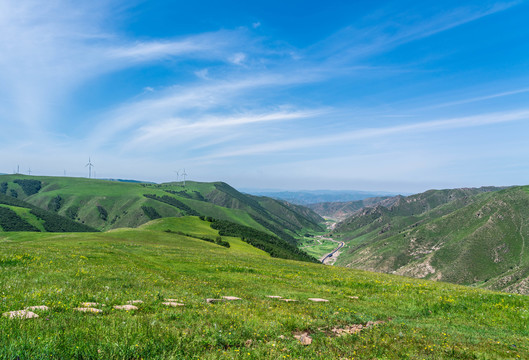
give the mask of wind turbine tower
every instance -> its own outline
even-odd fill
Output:
[[[28,175],[31,175],[31,168],[29,168],[28,171]]]
[[[89,180],[91,177],[91,173],[92,167],[93,167],[95,166],[91,163],[90,156],[89,158],[89,162],[84,166],[89,168]]]
[[[185,167],[183,170],[183,173],[181,174],[183,178],[183,186],[185,187],[186,182],[186,178],[187,174],[185,170]]]
[[[175,171],[177,175],[177,184],[179,182],[180,172],[180,170],[176,170],[178,171]]]

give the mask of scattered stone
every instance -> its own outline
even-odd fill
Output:
[[[320,298],[310,298],[307,300],[311,301],[316,302],[329,302],[329,300]]]
[[[103,312],[102,311],[102,310],[90,307],[82,307],[80,308],[74,308],[74,310],[82,312],[99,313]]]
[[[24,310],[17,310],[19,311],[14,311],[3,313],[3,316],[11,318],[16,318],[25,319],[36,318],[40,317],[38,315],[30,311]]]
[[[360,298],[357,296],[347,296],[351,299],[354,299],[355,300]]]
[[[163,305],[173,307],[184,306],[184,304],[183,303],[179,303],[174,301],[170,302],[164,302],[162,303]]]
[[[366,325],[358,324],[354,324],[340,328],[336,327],[331,329],[332,333],[333,333],[337,336],[349,335],[358,333],[363,330],[377,325],[380,324],[385,323],[385,321],[378,320],[380,321],[370,321],[365,324]]]
[[[295,334],[294,337],[299,340],[301,344],[306,346],[311,344],[313,339],[309,336],[308,332],[302,332],[304,333]]]
[[[291,302],[296,302],[299,300],[291,299],[279,299],[280,301]]]
[[[126,305],[118,305],[114,306],[114,309],[121,310],[131,311],[132,310],[138,310],[138,307],[133,305],[128,304]]]
[[[167,298],[163,299],[168,302],[177,302],[180,300],[176,299],[172,299]]]
[[[231,301],[242,300],[241,298],[232,296],[223,296],[222,298],[228,301]]]
[[[50,309],[48,307],[44,305],[39,305],[41,306],[31,306],[26,308],[26,310],[41,310],[46,311]]]
[[[106,305],[94,302],[84,302],[80,304],[84,307],[85,307],[89,308],[99,306],[104,306]]]
[[[127,301],[127,304],[143,304],[143,301],[141,300],[131,300]]]
[[[251,346],[253,341],[252,339],[249,339],[245,341],[245,345],[247,348]]]
[[[282,297],[283,296],[268,295],[267,296],[268,298],[277,299],[281,299]]]
[[[283,335],[281,335],[277,338],[283,339],[281,340],[287,339],[289,338]]]
[[[361,324],[355,324],[347,326],[341,328],[336,327],[331,329],[331,331],[337,336],[342,336],[347,334],[349,335],[358,333],[364,329],[365,327]]]
[[[206,303],[215,303],[224,301],[224,299],[219,299],[207,298],[206,301]]]

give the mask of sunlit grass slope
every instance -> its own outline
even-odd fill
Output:
[[[48,305],[49,311],[35,311],[41,317],[27,320],[0,318],[0,359],[266,359],[467,359],[524,358],[529,352],[529,298],[447,284],[272,258],[238,239],[226,238],[232,246],[228,249],[191,236],[216,236],[216,232],[198,218],[160,219],[137,229],[122,229],[101,233],[0,233],[0,312],[22,309],[29,306]],[[383,321],[354,335],[334,336],[331,328],[365,324],[369,321]],[[104,304],[102,314],[87,314],[72,310],[86,300]],[[113,306],[123,304],[130,300],[144,300],[137,311],[113,310]],[[236,295],[241,301],[206,304],[205,299]],[[306,331],[313,338],[312,344],[304,346],[292,335]],[[162,305],[163,298],[177,299],[186,306],[171,308]],[[267,298],[266,294],[299,300],[288,303]],[[328,303],[313,303],[308,298],[328,298]],[[190,234],[186,236],[165,232],[167,229]]]

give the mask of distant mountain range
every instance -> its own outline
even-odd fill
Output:
[[[375,192],[351,190],[312,190],[292,191],[270,190],[248,189],[240,189],[242,192],[258,196],[264,196],[284,200],[297,205],[306,205],[319,203],[336,202],[346,202],[363,200],[368,198],[396,196],[398,193],[382,192]],[[409,194],[400,194],[404,196]]]
[[[529,294],[529,253],[527,249],[529,238],[529,186],[504,188],[489,187],[442,190],[433,190],[411,196],[391,198],[369,207],[364,207],[345,220],[337,224],[332,235],[335,239],[344,241],[346,246],[334,264],[349,267],[442,281],[525,294]]]

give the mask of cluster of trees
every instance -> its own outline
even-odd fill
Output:
[[[1,228],[5,231],[26,231],[39,232],[40,230],[35,227],[19,216],[12,210],[6,207],[0,206],[0,224]]]
[[[76,206],[75,205],[68,207],[66,210],[66,216],[71,219],[74,220],[75,220],[78,218],[79,206]]]
[[[158,201],[165,203],[178,208],[184,211],[185,215],[194,216],[199,216],[202,215],[187,205],[173,197],[165,195],[164,195],[160,197],[154,194],[144,194],[144,198],[145,197]]]
[[[53,232],[96,232],[97,230],[86,225],[76,222],[52,212],[34,206],[26,202],[6,195],[0,194],[0,204],[2,204],[30,209],[30,213],[43,221],[43,225],[46,231]],[[28,230],[21,230],[21,227],[27,227],[27,225],[17,225],[16,230],[8,230],[16,225],[7,225],[7,230],[2,223],[0,225],[5,231],[40,231],[20,217],[10,209],[4,208],[11,211],[13,214],[6,213],[0,214],[0,219],[4,219],[6,216],[10,223],[14,224],[18,222],[22,224],[25,222],[34,228],[34,230],[26,229]],[[16,217],[12,217],[14,213]]]
[[[144,213],[148,218],[152,220],[157,219],[163,217],[152,207],[151,207],[143,205],[142,207],[141,207]]]
[[[253,228],[238,224],[223,220],[215,219],[208,217],[201,217],[201,219],[211,222],[211,227],[214,229],[219,231],[219,235],[226,236],[238,237],[249,244],[268,253],[273,257],[311,262],[317,262],[317,260],[300,250],[295,246],[278,237],[253,229]]]
[[[200,236],[188,234],[180,231],[175,231],[168,229],[164,232],[170,233],[174,233],[176,234],[194,238],[210,242],[228,248],[230,248],[230,243],[224,240],[223,241],[221,236],[216,236],[215,239],[210,238],[205,236]]]
[[[178,191],[167,189],[169,190],[163,190],[166,192],[171,194],[180,196],[185,198],[197,200],[202,201],[207,201],[200,192],[196,191],[192,191],[192,193],[191,194],[186,191]]]
[[[46,231],[51,232],[97,232],[97,230],[84,224],[78,223],[67,218],[51,212],[35,207],[30,210],[30,214],[31,213],[44,221],[43,225]]]
[[[7,194],[8,184],[7,182],[3,182],[1,183],[0,184],[0,193],[3,194]]]
[[[108,213],[106,209],[103,206],[97,205],[97,207],[99,214],[100,219],[104,220],[102,221],[107,221],[108,217]]]
[[[257,216],[251,215],[250,213],[250,217],[253,219],[258,223],[267,229],[271,231],[283,240],[291,244],[296,244],[296,239],[292,236],[290,235],[281,228],[272,224]]]
[[[30,196],[39,192],[42,186],[42,185],[41,181],[35,180],[15,179],[13,182],[18,184],[22,189],[27,196]]]
[[[63,201],[62,197],[59,195],[58,195],[53,198],[52,198],[48,204],[48,210],[52,211],[57,212],[59,211],[62,205]]]

